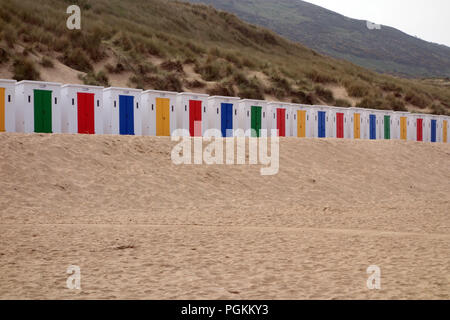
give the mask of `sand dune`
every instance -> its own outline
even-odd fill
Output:
[[[169,160],[173,142],[166,138],[109,136],[0,134],[0,298],[77,299],[103,298],[172,299],[350,299],[354,298],[373,299],[450,299],[450,145],[392,141],[356,141],[283,139],[280,143],[280,171],[278,175],[266,177],[259,175],[259,166],[176,166]],[[66,269],[72,263],[81,267],[81,291],[66,289]],[[368,291],[366,267],[377,264],[381,269],[381,291]]]

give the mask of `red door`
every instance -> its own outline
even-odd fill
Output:
[[[202,105],[202,101],[190,100],[189,103],[189,107],[190,131],[190,135],[193,136],[202,136],[202,109],[201,111]]]
[[[417,119],[417,141],[423,141],[423,119]]]
[[[337,113],[336,116],[337,130],[336,135],[337,133],[337,138],[344,138],[344,114],[342,113]]]
[[[279,136],[281,137],[285,137],[285,109],[277,109],[277,128],[279,132]]]
[[[85,134],[95,134],[94,105],[94,94],[90,93],[77,93],[78,109],[78,133]]]

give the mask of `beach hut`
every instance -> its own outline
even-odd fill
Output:
[[[68,84],[62,86],[61,91],[62,132],[74,134],[76,133],[85,134],[103,134],[103,121],[102,117],[103,103],[103,87],[96,86],[80,85]]]
[[[291,136],[291,129],[292,115],[291,106],[289,103],[277,102],[268,102],[267,105],[267,111],[268,115],[267,124],[268,134],[271,135],[272,130],[278,130],[278,137],[287,137]]]
[[[396,119],[395,112],[391,111],[384,111],[383,114],[384,123],[383,124],[382,135],[382,139],[389,140],[398,139],[395,133],[399,131]]]
[[[202,136],[205,131],[205,125],[202,124],[206,122],[206,109],[208,94],[190,93],[179,93],[177,97],[176,113],[177,125],[177,129],[183,129],[187,131],[191,137],[196,136]]]
[[[391,128],[391,135],[393,139],[406,140],[404,141],[408,140],[408,135],[409,117],[412,115],[408,112],[403,112],[397,111],[399,112],[393,112],[391,117],[393,118],[393,125]]]
[[[142,135],[142,121],[140,105],[140,97],[143,90],[124,88],[111,87],[103,90],[103,113],[104,133],[107,134],[134,135]]]
[[[295,104],[291,104],[291,111],[293,115],[292,130],[292,136],[302,138],[310,138],[314,136],[314,125],[312,120],[314,116],[312,116],[312,110],[310,105]]]
[[[348,108],[336,107],[330,107],[330,115],[332,118],[332,129],[330,133],[329,137],[340,139],[350,139],[351,137],[350,128],[349,124],[351,124]]]
[[[141,95],[141,106],[142,128],[142,135],[147,136],[171,136],[177,127],[176,116],[176,106],[178,94],[177,92],[172,92],[152,90],[146,90]]]
[[[378,122],[379,118],[378,113],[376,110],[372,110],[368,109],[365,116],[366,120],[366,135],[367,139],[374,140],[376,140],[378,135]]]
[[[267,131],[268,128],[267,123],[268,118],[267,109],[267,101],[257,100],[244,99],[239,101],[239,108],[238,112],[239,118],[239,128],[245,131],[246,135],[249,135],[250,130],[252,130],[252,136],[257,137],[270,135]]]
[[[333,122],[331,116],[331,111],[330,113],[331,108],[328,106],[313,106],[311,109],[312,113],[312,117],[311,121],[314,127],[314,133],[313,137],[317,138],[321,138],[332,137],[333,126]]]
[[[426,115],[420,114],[411,114],[408,119],[408,140],[422,142],[426,141],[425,140],[425,136],[426,126],[425,128],[426,120]]]
[[[365,117],[366,113],[366,109],[354,108],[349,108],[347,112],[348,112],[349,124],[349,138],[352,139],[365,139],[366,125]]]
[[[433,143],[441,142],[440,141],[441,137],[440,136],[441,128],[440,117],[436,115],[429,115],[427,118],[428,131],[427,136],[427,141]]]
[[[0,79],[0,132],[15,132],[16,128],[15,109],[15,92],[16,80],[12,80]]]
[[[62,106],[60,101],[61,85],[60,83],[33,81],[24,80],[17,83],[15,92],[16,96],[16,131],[20,132],[31,133],[35,132],[40,133],[61,133],[61,110]]]
[[[223,137],[234,137],[234,132],[235,126],[237,126],[239,117],[238,114],[238,103],[241,99],[237,97],[212,96],[207,98],[206,118],[207,120],[205,124],[205,130],[210,129],[217,129],[221,131]]]

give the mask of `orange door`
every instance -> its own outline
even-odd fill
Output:
[[[306,111],[304,110],[298,110],[297,113],[297,133],[298,137],[302,138],[306,137]]]
[[[444,120],[443,123],[443,142],[446,143],[447,143],[448,139],[448,130],[447,128],[448,124],[447,120]]]
[[[361,135],[360,124],[361,126],[360,118],[360,114],[356,113],[354,115],[354,139],[360,139]]]

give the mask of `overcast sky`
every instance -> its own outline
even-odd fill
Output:
[[[390,26],[400,30],[406,33],[428,41],[450,46],[450,0],[304,0],[306,1],[321,6],[349,17],[364,20],[368,20],[375,23]]]

